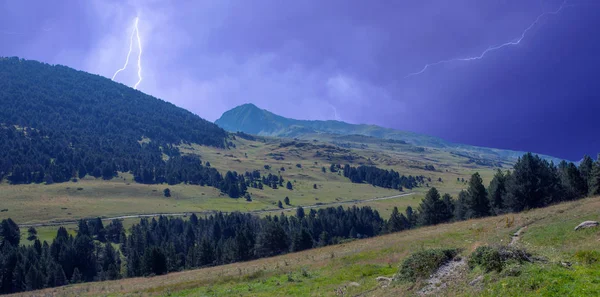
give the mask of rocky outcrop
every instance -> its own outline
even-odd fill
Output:
[[[584,221],[576,227],[575,228],[574,230],[576,231],[582,229],[588,228],[597,227],[600,223],[596,221]]]

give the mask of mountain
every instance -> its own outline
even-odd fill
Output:
[[[110,179],[120,172],[133,172],[136,181],[146,183],[159,183],[173,176],[173,182],[188,180],[179,173],[185,167],[194,167],[193,172],[209,174],[206,169],[198,167],[199,161],[181,156],[177,147],[180,143],[195,143],[208,146],[225,147],[227,132],[215,125],[186,110],[106,78],[58,65],[54,65],[14,58],[0,58],[0,140],[0,182],[5,176],[13,184],[25,183],[60,182],[88,175]]]
[[[255,135],[296,138],[311,138],[318,134],[359,135],[369,136],[384,139],[400,140],[416,146],[440,149],[457,154],[464,154],[481,158],[491,159],[514,160],[523,155],[523,152],[482,147],[453,143],[437,137],[417,133],[386,128],[374,125],[358,124],[351,124],[339,121],[329,120],[324,121],[316,120],[299,120],[282,117],[252,104],[243,104],[224,113],[215,123],[227,131],[235,132],[239,131]],[[548,156],[541,156],[547,159],[557,162],[561,160]]]

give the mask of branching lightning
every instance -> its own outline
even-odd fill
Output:
[[[566,7],[571,7],[576,5],[567,5],[567,0],[565,0],[558,9],[554,11],[544,12],[537,17],[531,25],[526,28],[522,33],[519,38],[499,45],[489,47],[485,50],[479,55],[470,57],[449,59],[450,60],[444,60],[433,63],[427,64],[418,72],[411,73],[404,77],[405,78],[418,75],[424,73],[428,69],[433,66],[447,63],[456,62],[461,62],[479,60],[484,58],[489,52],[495,51],[506,47],[519,45],[524,38],[531,29],[545,16],[550,15],[554,15],[558,14]]]
[[[137,70],[138,80],[134,87],[132,88],[136,89],[142,80],[142,70],[141,61],[142,51],[141,40],[138,27],[139,19],[140,18],[136,17],[134,23],[134,27],[130,37],[129,49],[124,66],[116,71],[112,78],[113,82],[118,73],[126,69],[129,63],[129,61],[133,47],[134,39],[134,35],[137,39],[138,49],[138,55],[137,62],[138,72]]]

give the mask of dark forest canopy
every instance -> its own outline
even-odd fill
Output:
[[[0,140],[0,179],[8,178],[12,184],[24,183],[61,182],[88,175],[110,179],[118,172],[132,172],[138,182],[155,183],[176,181],[219,186],[214,177],[216,170],[204,167],[197,157],[182,158],[175,144],[190,143],[225,148],[227,133],[217,126],[181,108],[100,76],[74,70],[64,66],[52,65],[15,58],[0,58]],[[163,161],[163,154],[169,157],[169,161]]]
[[[229,214],[220,213],[204,218],[193,215],[188,219],[161,217],[152,220],[142,219],[126,233],[120,220],[114,220],[105,227],[100,219],[79,222],[77,236],[69,235],[64,227],[60,227],[54,240],[50,243],[31,238],[33,242],[31,246],[18,245],[21,241],[19,227],[10,219],[0,222],[0,294],[32,290],[80,282],[110,280],[126,277],[157,275],[188,269],[225,264],[309,249],[314,247],[334,244],[344,239],[370,237],[380,234],[384,229],[384,221],[377,212],[369,207],[354,207],[345,209],[340,206],[316,210],[312,209],[306,214],[302,208],[298,208],[295,216],[282,215],[262,217],[236,212]],[[118,249],[113,248],[112,244],[118,244]]]
[[[405,188],[410,189],[417,187],[420,183],[424,183],[423,176],[404,176],[393,170],[387,170],[378,168],[374,166],[368,166],[362,165],[358,167],[353,167],[348,164],[346,164],[343,169],[344,178],[345,177],[349,178],[352,183],[361,183],[365,182],[378,187],[400,190],[401,192]]]

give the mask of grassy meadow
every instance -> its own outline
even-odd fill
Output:
[[[5,182],[0,185],[0,219],[11,218],[20,224],[70,220],[94,217],[108,217],[137,214],[225,211],[257,211],[277,208],[277,202],[289,196],[292,207],[360,200],[398,195],[398,191],[376,187],[366,184],[354,184],[340,174],[329,172],[329,164],[369,164],[388,169],[393,169],[405,175],[423,175],[431,179],[428,186],[435,186],[441,191],[455,195],[467,185],[456,178],[467,180],[474,171],[481,172],[485,182],[490,181],[494,168],[474,165],[464,158],[443,151],[428,149],[420,151],[409,145],[374,141],[368,145],[344,143],[345,148],[322,141],[297,141],[303,145],[289,145],[291,140],[260,138],[258,142],[238,138],[233,141],[235,148],[223,149],[194,145],[184,145],[180,147],[183,153],[199,155],[204,162],[208,162],[222,173],[232,169],[240,173],[260,169],[262,176],[269,173],[279,175],[293,183],[294,190],[265,188],[261,190],[249,188],[253,200],[249,203],[244,199],[230,199],[214,188],[181,184],[177,185],[147,185],[135,183],[131,174],[124,173],[109,181],[87,177],[76,182],[53,184],[10,185]],[[366,203],[380,210],[385,218],[395,206],[403,209],[410,205],[415,207],[426,192],[426,187],[412,189],[417,195]],[[173,197],[165,198],[162,191],[168,187]],[[426,171],[424,165],[434,165],[437,171]],[[327,171],[322,173],[322,167],[326,167]],[[263,167],[270,166],[268,170]]]

